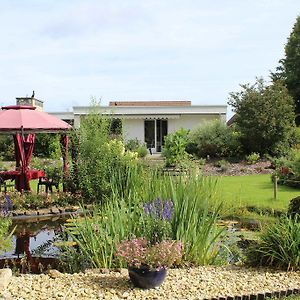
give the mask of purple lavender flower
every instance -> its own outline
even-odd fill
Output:
[[[0,217],[6,217],[8,216],[10,211],[11,211],[13,207],[12,202],[9,196],[7,195],[4,196],[5,200],[5,203],[3,204],[2,205],[0,201]]]
[[[155,219],[169,220],[173,217],[174,211],[173,204],[172,200],[168,200],[162,201],[159,197],[152,202],[148,202],[144,203],[144,210],[145,214],[150,216],[154,218]]]
[[[163,210],[161,216],[162,219],[165,220],[171,220],[171,218],[172,218],[174,214],[174,210],[173,203],[171,200],[168,200],[164,202],[164,205]]]
[[[6,202],[5,206],[8,211],[9,211],[13,209],[13,205],[11,200],[9,196],[7,194],[3,197],[5,197]]]

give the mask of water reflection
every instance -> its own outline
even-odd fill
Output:
[[[53,218],[22,218],[13,220],[12,229],[16,226],[12,239],[12,249],[0,255],[0,268],[6,264],[7,266],[19,268],[22,273],[27,272],[29,268],[31,272],[38,273],[40,268],[45,268],[48,264],[52,265],[57,263],[57,260],[50,260],[58,257],[59,249],[52,244],[62,236],[62,225],[66,222],[67,216],[60,218],[57,217]]]
[[[56,257],[58,254],[58,249],[53,245],[53,241],[59,238],[62,231],[62,227],[67,217],[61,218],[54,217],[56,218],[47,218],[49,219],[37,218],[21,219],[13,220],[12,228],[16,227],[12,238],[13,250],[7,252],[0,256],[0,258],[7,257],[17,257],[19,258],[25,255],[29,257],[36,255],[44,257]]]

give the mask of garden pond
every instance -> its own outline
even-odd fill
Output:
[[[70,216],[68,215],[64,215],[66,216],[54,217],[45,216],[47,217],[23,217],[13,218],[13,223],[11,227],[13,231],[12,240],[12,246],[10,250],[0,255],[0,268],[4,266],[9,266],[15,268],[24,273],[29,272],[36,273],[40,273],[46,268],[57,266],[58,262],[59,249],[55,246],[55,242],[61,239],[63,234],[64,234],[63,225]]]
[[[40,273],[49,268],[57,268],[59,265],[59,249],[55,244],[63,239],[67,240],[67,235],[64,229],[64,225],[71,215],[64,215],[62,216],[54,216],[24,217],[13,218],[13,222],[11,230],[14,230],[12,237],[12,248],[8,251],[0,255],[0,268],[7,266],[11,267],[22,273]],[[227,227],[227,236],[225,244],[234,249],[227,259],[231,263],[238,262],[240,259],[239,255],[241,250],[246,248],[251,240],[255,240],[257,232],[249,229],[241,228],[241,224],[244,228],[245,223],[240,223],[236,221],[220,221],[218,225]],[[252,220],[250,225],[256,221]]]

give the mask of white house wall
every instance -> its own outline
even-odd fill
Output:
[[[177,119],[172,119],[168,120],[168,133],[170,133],[175,132],[181,128],[190,129],[192,129],[200,125],[205,123],[216,119],[220,119],[220,116],[212,115],[184,115]]]
[[[123,127],[124,137],[126,141],[133,139],[137,139],[136,138],[142,143],[144,142],[144,120],[142,119],[123,119]]]
[[[223,120],[225,124],[227,107],[223,105],[219,105],[207,106],[203,105],[201,106],[167,106],[165,107],[161,106],[138,107],[140,106],[132,107],[121,106],[111,107],[99,107],[99,113],[100,113],[122,119],[123,121],[123,131],[125,140],[128,140],[137,138],[140,142],[144,143],[144,119],[168,119],[168,133],[174,132],[181,128],[192,129],[206,122],[216,119]],[[51,113],[62,119],[67,118],[74,118],[74,127],[77,128],[80,126],[80,119],[90,112],[90,107],[80,106],[75,106],[72,113]]]
[[[217,119],[223,119],[223,116],[219,115],[183,115],[178,118],[171,119],[173,118],[168,119],[168,133],[175,132],[181,128],[192,129],[201,125],[207,122]],[[123,126],[124,138],[126,141],[137,138],[141,143],[144,143],[144,119],[130,119],[125,118],[123,121]]]

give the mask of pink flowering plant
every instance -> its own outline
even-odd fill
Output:
[[[164,240],[158,243],[153,244],[145,238],[136,238],[134,239],[121,241],[117,246],[116,255],[121,258],[124,259],[129,267],[136,267],[138,268],[143,266],[152,269],[157,269],[169,267],[180,262],[182,255],[183,250],[183,246],[181,242],[177,241],[168,240]]]

